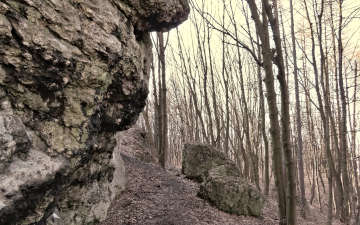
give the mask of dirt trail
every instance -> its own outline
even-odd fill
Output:
[[[197,197],[196,195],[199,189],[199,184],[193,182],[183,177],[177,172],[166,171],[155,164],[147,163],[135,158],[137,152],[149,152],[145,145],[138,143],[142,143],[142,137],[133,136],[134,131],[129,131],[133,133],[119,135],[118,140],[118,146],[119,150],[122,154],[126,169],[128,181],[127,188],[113,203],[108,213],[108,218],[99,225],[278,225],[276,195],[275,190],[272,190],[271,195],[267,197],[263,211],[262,218],[238,216],[225,213],[213,207],[207,202]],[[298,225],[321,225],[326,224],[326,209],[323,209],[323,213],[316,207],[312,207],[310,216],[305,220],[298,215]],[[332,225],[340,225],[339,221],[335,221]]]
[[[157,166],[123,155],[124,160],[127,172],[128,180],[127,190],[122,193],[113,203],[107,218],[101,225],[206,225],[210,224],[215,225],[234,225],[259,224],[268,225],[277,224],[276,216],[276,212],[269,215],[269,211],[264,218],[243,217],[227,214],[212,207],[206,202],[196,196],[198,185],[180,176],[168,172]]]

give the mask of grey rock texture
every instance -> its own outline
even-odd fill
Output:
[[[15,156],[23,159],[28,152],[31,146],[31,142],[29,137],[26,132],[25,127],[21,120],[18,117],[14,116],[10,108],[10,104],[8,101],[4,101],[1,106],[2,110],[0,112],[0,171],[4,170],[6,166],[10,164]]]
[[[255,216],[257,217],[261,215],[264,204],[264,198],[260,192],[256,188],[256,187],[244,179],[238,176],[229,176],[227,170],[224,165],[213,168],[210,170],[206,179],[200,186],[200,189],[198,195],[200,197],[207,200],[214,205],[219,209],[229,213],[240,215]]]
[[[241,174],[236,165],[221,152],[210,146],[199,144],[186,144],[183,152],[182,173],[188,178],[201,182],[200,189],[197,196],[207,200],[219,209],[229,213],[248,216],[260,216],[264,205],[264,198],[257,188],[248,181],[241,177]]]
[[[213,147],[208,145],[198,144],[185,144],[183,153],[182,168],[182,172],[187,178],[197,180],[195,181],[201,182],[205,180],[210,169],[214,168],[218,166],[223,165],[226,167],[226,171],[231,175],[235,176],[240,174],[239,170],[238,170],[237,166],[222,153]]]
[[[121,152],[121,153],[130,157],[136,158],[142,161],[150,163],[158,163],[158,159],[156,156],[156,149],[152,148],[148,140],[150,138],[146,132],[142,129],[138,127],[133,127],[127,130],[118,132],[115,137],[117,142],[116,151]]]
[[[119,155],[113,152],[115,144],[114,133],[128,128],[134,123],[145,104],[152,53],[149,32],[167,30],[183,22],[189,13],[189,8],[186,0],[66,0],[8,0],[0,2],[0,189],[0,225],[17,224],[63,224],[70,225],[93,224],[104,219],[111,201],[117,193],[124,188],[124,166]]]

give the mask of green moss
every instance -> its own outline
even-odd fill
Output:
[[[82,71],[81,75],[83,79],[82,81],[84,86],[95,89],[95,88],[99,88],[104,91],[112,82],[112,76],[107,72],[108,68],[108,67],[105,63],[98,61],[94,61],[89,65],[85,65]]]
[[[74,102],[72,101],[70,106],[65,107],[63,119],[65,126],[70,127],[77,127],[82,126],[80,125],[88,119],[83,115],[81,108],[81,106],[79,102]]]
[[[82,89],[68,88],[63,92],[66,98],[66,102],[64,112],[63,119],[65,126],[70,127],[80,127],[84,122],[88,121],[88,117],[94,112],[95,108],[95,100],[96,95],[95,90],[91,89],[86,89],[88,88]]]
[[[71,151],[80,149],[85,147],[85,145],[77,140],[76,139],[73,134],[72,130],[62,127],[58,124],[54,122],[43,122],[40,126],[41,135],[46,142],[50,149],[52,149],[58,153],[62,153],[66,151]]]
[[[47,103],[41,96],[30,91],[21,85],[19,84],[16,86],[18,86],[17,90],[20,92],[22,92],[21,96],[19,96],[19,100],[18,101],[22,102],[29,107],[34,110],[45,112],[48,112],[49,110]]]

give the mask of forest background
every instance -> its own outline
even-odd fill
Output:
[[[163,167],[180,167],[183,144],[190,142],[200,142],[215,146],[236,162],[244,177],[252,181],[267,196],[272,185],[276,187],[278,198],[280,224],[296,224],[295,205],[297,200],[301,202],[302,216],[307,217],[309,205],[316,201],[328,213],[328,225],[336,217],[346,224],[360,224],[359,137],[359,107],[360,15],[360,3],[356,0],[315,0],[285,1],[191,0],[192,11],[189,20],[171,33],[153,33],[154,53],[148,103],[138,123],[148,132],[148,140]]]

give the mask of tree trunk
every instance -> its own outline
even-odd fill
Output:
[[[270,6],[267,0],[264,0],[263,2],[267,14],[269,18],[269,20],[273,34],[273,39],[275,43],[276,51],[276,56],[274,57],[274,61],[278,69],[278,79],[280,84],[281,100],[281,115],[282,141],[283,149],[286,161],[287,177],[287,207],[286,212],[288,225],[296,225],[296,193],[295,172],[293,159],[293,155],[291,146],[290,133],[290,126],[289,97],[288,88],[286,80],[286,76],[282,46],[279,26],[278,5],[277,0],[273,0],[273,4],[274,5]]]
[[[296,119],[297,133],[298,155],[297,153],[298,159],[298,165],[299,179],[301,198],[302,210],[301,208],[302,214],[302,215],[305,219],[309,209],[308,209],[307,205],[306,194],[304,179],[304,174],[303,151],[302,130],[301,113],[301,109],[299,93],[298,74],[297,60],[296,47],[296,42],[294,26],[294,19],[293,0],[290,0],[291,25],[291,32],[293,52],[294,75],[295,85],[296,108]]]
[[[166,47],[164,41],[164,37],[162,32],[158,32],[157,34],[159,42],[159,60],[161,71],[161,87],[160,92],[161,92],[159,104],[160,104],[160,132],[159,136],[160,140],[159,153],[160,153],[159,158],[160,163],[163,168],[166,168],[169,155],[168,148],[168,138],[167,115],[167,103],[166,90],[167,92],[166,85],[166,76],[165,53],[165,49]]]
[[[338,40],[338,68],[339,84],[341,103],[341,114],[342,112],[341,118],[340,131],[341,165],[342,175],[344,192],[343,199],[343,206],[341,214],[341,220],[346,224],[350,224],[350,218],[349,211],[350,213],[349,204],[350,200],[349,198],[351,190],[350,189],[350,184],[348,175],[347,160],[348,147],[347,146],[347,107],[344,83],[343,72],[343,56],[342,33],[342,25],[343,27],[342,20],[343,20],[342,9],[343,0],[339,0],[339,17]]]
[[[270,48],[270,44],[268,26],[268,21],[266,13],[264,9],[262,15],[263,21],[261,22],[258,12],[258,9],[254,0],[247,0],[252,16],[255,22],[257,35],[259,34],[262,45],[263,64],[265,72],[265,83],[267,91],[267,98],[269,109],[270,133],[272,141],[273,161],[274,172],[275,182],[277,188],[280,224],[283,225],[287,224],[286,203],[285,182],[284,177],[282,153],[281,132],[279,123],[278,114],[276,95],[274,84],[274,77],[272,67],[272,52]]]

